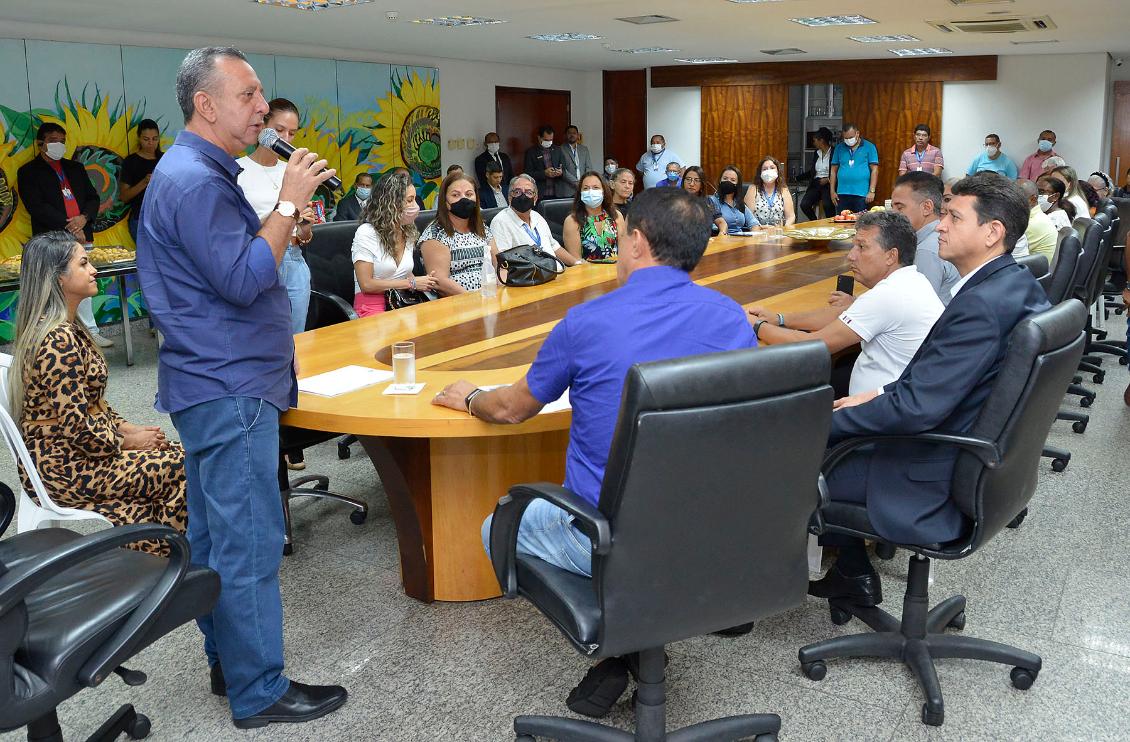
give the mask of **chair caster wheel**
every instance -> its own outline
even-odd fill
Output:
[[[293,545],[290,543],[285,543],[283,547],[283,556],[290,556],[293,552]]]
[[[777,734],[773,733],[768,733],[764,734],[761,734],[754,737],[754,742],[778,742],[778,738]]]
[[[886,542],[877,542],[875,545],[875,553],[878,558],[882,560],[888,560],[893,559],[898,548],[893,544]]]
[[[1053,471],[1057,472],[1061,472],[1065,470],[1069,462],[1065,459],[1056,458],[1052,460],[1052,467]]]
[[[822,661],[817,661],[809,663],[802,663],[802,672],[811,680],[816,681],[820,681],[825,678],[827,670],[826,664]]]
[[[355,525],[360,525],[366,522],[367,516],[367,511],[359,510],[354,510],[349,516],[350,521]]]
[[[148,737],[151,731],[151,723],[148,717],[142,714],[137,714],[135,718],[128,724],[125,730],[130,739],[139,740]]]
[[[1089,396],[1085,396],[1080,399],[1080,407],[1088,408],[1093,405],[1094,397]]]
[[[351,452],[349,446],[338,444],[337,449],[337,456],[339,460],[345,460],[350,458]]]
[[[1025,519],[1028,513],[1028,509],[1026,508],[1016,515],[1012,521],[1006,527],[1014,529],[1019,527]],[[1056,471],[1062,470],[1061,468]],[[1054,461],[1053,463],[1053,469],[1054,467]]]
[[[947,628],[952,628],[959,631],[964,629],[966,624],[966,615],[965,611],[961,611],[952,618],[947,625]]]
[[[1030,689],[1038,675],[1038,671],[1034,671],[1019,667],[1014,667],[1010,673],[1010,678],[1013,686],[1019,690],[1026,690]]]
[[[1130,361],[1127,356],[1123,356],[1119,358],[1119,364],[1123,366],[1127,366]]]
[[[1086,430],[1088,423],[1084,421],[1077,421],[1072,424],[1072,428],[1075,433],[1079,434],[1083,434]]]
[[[835,606],[830,606],[830,613],[832,624],[839,626],[850,622],[853,617],[851,613]]]
[[[932,712],[929,710],[928,706],[924,704],[922,708],[922,722],[927,725],[932,726],[942,726],[944,721],[944,711]]]
[[[1092,378],[1094,383],[1098,384],[1102,384],[1105,379],[1105,371],[1101,371],[1094,374]]]

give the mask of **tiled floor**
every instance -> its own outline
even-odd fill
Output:
[[[934,601],[959,591],[969,597],[967,633],[1021,646],[1042,655],[1045,667],[1031,691],[1013,690],[1005,667],[958,660],[940,661],[938,670],[946,700],[945,726],[931,729],[919,721],[921,698],[909,674],[896,664],[865,660],[833,661],[823,683],[802,677],[795,657],[799,645],[863,628],[860,623],[832,626],[824,603],[811,599],[799,608],[761,623],[750,635],[735,639],[703,637],[670,647],[668,718],[671,728],[726,714],[776,711],[783,717],[782,740],[1127,740],[1126,720],[1130,712],[1130,549],[1126,548],[1130,519],[1126,462],[1130,457],[1130,411],[1120,399],[1128,374],[1108,361],[1109,377],[1099,392],[1087,433],[1077,436],[1066,423],[1056,423],[1050,442],[1069,448],[1075,456],[1067,472],[1053,473],[1044,463],[1031,514],[1020,529],[1003,533],[972,559],[937,565]],[[331,443],[307,452],[309,469],[330,474],[336,490],[367,499],[373,508],[364,526],[351,525],[345,508],[298,500],[293,507],[296,550],[282,565],[289,674],[305,682],[341,682],[351,696],[343,709],[315,723],[242,732],[232,727],[224,701],[208,694],[206,668],[196,627],[186,626],[142,653],[129,664],[150,674],[147,685],[129,689],[115,677],[65,703],[59,712],[67,739],[85,738],[119,703],[132,702],[153,720],[153,740],[382,740],[508,740],[513,715],[527,713],[567,714],[562,700],[588,666],[529,604],[519,601],[424,605],[405,597],[399,587],[395,536],[381,488],[359,446],[349,461],[338,461]],[[110,401],[131,421],[169,425],[151,409],[155,387],[155,344],[143,327],[134,327],[138,364],[127,369],[120,341],[111,351]],[[889,609],[897,610],[905,579],[905,558],[881,564]],[[608,719],[630,729],[630,692]],[[5,454],[0,477],[13,484],[14,468]]]

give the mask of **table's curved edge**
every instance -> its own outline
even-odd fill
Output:
[[[355,415],[328,414],[300,408],[290,408],[279,420],[282,424],[305,429],[363,436],[415,438],[468,438],[510,436],[569,429],[571,422],[571,409],[540,414],[522,423],[513,425],[495,425],[451,410],[451,418],[439,418],[426,420],[414,419],[366,417],[361,411]]]

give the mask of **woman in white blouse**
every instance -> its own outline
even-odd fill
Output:
[[[385,290],[394,289],[415,289],[428,292],[437,288],[435,274],[419,277],[413,275],[413,249],[417,236],[415,220],[420,210],[416,200],[416,189],[404,174],[388,174],[377,183],[360,217],[360,223],[353,240],[351,254],[355,272],[355,287],[354,308],[360,318],[386,310]]]

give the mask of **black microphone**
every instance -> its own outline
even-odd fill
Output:
[[[288,160],[295,151],[295,147],[280,138],[277,131],[272,128],[264,128],[260,133],[258,139],[258,144],[275,152],[278,156],[284,160]],[[333,190],[338,190],[342,188],[342,182],[337,176],[332,176],[323,182]]]

